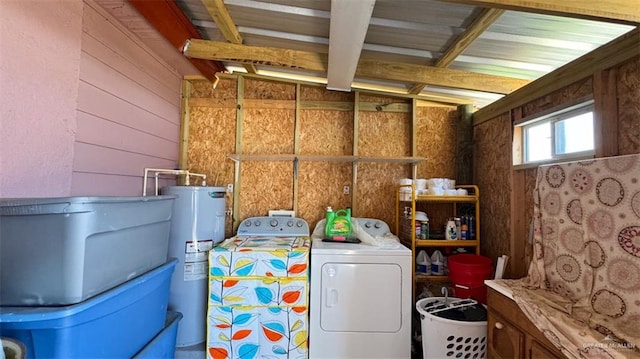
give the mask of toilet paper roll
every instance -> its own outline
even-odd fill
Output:
[[[455,189],[455,187],[456,181],[452,179],[443,179],[443,188],[446,189]]]
[[[427,180],[425,179],[416,179],[415,182],[415,186],[417,190],[423,190],[427,188]]]

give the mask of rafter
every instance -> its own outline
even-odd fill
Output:
[[[297,69],[302,69],[326,73],[327,69],[327,55],[312,52],[266,47],[246,46],[206,40],[192,39],[187,42],[183,48],[184,55],[190,58],[236,62],[241,63],[249,63],[260,64],[268,66],[283,67]]]
[[[479,36],[504,13],[505,10],[499,9],[484,9],[482,13],[469,25],[464,33],[459,36],[456,40],[443,54],[434,65],[435,67],[446,68],[454,61],[456,57],[463,53]],[[427,84],[422,83],[417,83],[409,91],[410,94],[419,94]]]
[[[225,38],[228,41],[234,44],[243,44],[243,39],[231,17],[223,1],[224,0],[201,0],[210,15],[215,22],[218,28]],[[244,67],[250,73],[257,73],[256,67],[252,64],[245,64]]]
[[[486,92],[502,94],[508,94],[529,83],[531,81],[500,76],[481,74],[467,71],[400,63],[369,60],[361,59],[356,72],[357,77],[382,79],[383,80],[400,81],[410,83],[417,81],[429,85]]]
[[[636,0],[564,0],[562,1],[554,0],[446,0],[439,0],[444,2],[469,4],[470,5],[488,8],[498,8],[502,9],[562,16],[568,17],[583,18],[601,21],[636,25],[640,23],[640,1]]]
[[[430,85],[503,94],[507,94],[529,83],[530,81],[500,76],[481,74],[466,71],[390,62],[360,59],[356,72],[356,77],[398,81],[412,83],[416,81]],[[186,57],[223,61],[260,64],[271,66],[290,68],[320,72],[326,75],[327,67],[327,55],[313,52],[264,47],[257,47],[194,39],[187,42],[182,50]]]
[[[179,50],[187,39],[200,38],[198,31],[196,29],[173,1],[169,0],[156,1],[136,0],[129,0],[133,7],[142,15],[174,46]],[[206,61],[194,58],[189,60],[204,76],[213,81],[216,72],[226,71],[223,65],[217,62]]]

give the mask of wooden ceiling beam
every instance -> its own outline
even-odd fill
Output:
[[[209,14],[216,24],[218,29],[222,33],[226,40],[234,44],[243,44],[243,39],[231,17],[231,16],[223,1],[224,0],[201,0]],[[245,69],[250,73],[257,73],[256,67],[252,64],[244,64]]]
[[[361,59],[356,72],[356,77],[371,78],[385,80],[400,81],[410,83],[416,81],[429,85],[501,94],[508,94],[529,83],[529,80],[525,80],[500,76],[481,74],[468,71],[450,69],[401,63],[378,61]]]
[[[460,35],[452,45],[448,47],[434,65],[435,67],[446,68],[476,40],[481,34],[503,14],[505,10],[499,9],[484,9],[467,28],[464,33]],[[422,83],[416,83],[409,91],[410,94],[419,94],[427,84]]]
[[[180,52],[183,45],[188,39],[197,38],[201,38],[198,32],[185,15],[172,0],[151,1],[145,0],[129,0],[132,6],[154,26],[162,35],[166,39]],[[188,60],[205,76],[212,81],[215,77],[215,73],[227,71],[221,63],[192,58]]]
[[[488,8],[497,8],[525,12],[531,12],[544,14],[587,19],[609,22],[637,25],[640,24],[640,1],[636,0],[565,0],[561,1],[557,0],[439,0],[450,3],[459,3]]]
[[[377,79],[412,83],[416,81],[430,85],[502,94],[508,94],[525,85],[531,81],[500,76],[481,74],[465,71],[400,63],[360,59],[356,72],[356,77]],[[327,55],[313,52],[277,48],[248,46],[194,39],[187,42],[184,47],[183,52],[187,57],[203,59],[244,63],[249,63],[319,72],[325,75],[327,70]]]
[[[326,73],[327,69],[327,55],[313,52],[302,51],[268,47],[259,47],[196,39],[191,39],[184,45],[183,50],[184,55],[190,58],[224,61],[243,63],[251,63],[269,66],[308,70]]]

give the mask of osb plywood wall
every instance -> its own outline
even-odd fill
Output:
[[[512,185],[510,174],[512,165],[510,153],[511,149],[511,119],[507,114],[474,127],[474,161],[475,167],[474,171],[481,198],[480,207],[481,218],[480,223],[481,247],[481,253],[495,261],[497,257],[503,254],[509,254],[510,232],[511,221],[510,214],[510,193]]]
[[[195,120],[189,121],[188,132],[187,169],[193,172],[207,174],[207,185],[212,186],[218,186],[223,187],[233,182],[234,174],[234,164],[226,158],[226,154],[235,152],[236,134],[236,112],[237,84],[235,80],[221,80],[214,91],[212,82],[206,81],[191,81],[191,90],[188,110],[189,114],[188,118]],[[230,217],[225,220],[226,237],[230,234],[233,223]],[[231,208],[231,196],[227,194],[226,199],[227,208]],[[210,151],[213,147],[216,151]]]
[[[299,178],[298,215],[307,220],[312,228],[323,218],[326,209],[329,205],[335,210],[352,206],[351,189],[348,194],[343,193],[344,186],[352,187],[353,167],[350,162],[302,162],[300,163]],[[300,111],[300,130],[299,155],[323,155],[330,156],[351,155],[353,151],[353,143],[354,133],[353,122],[354,114],[353,110],[344,111],[340,110],[312,109],[305,109]],[[301,86],[300,93],[300,101],[316,101],[320,104],[330,101],[340,102],[353,104],[355,94],[335,91],[327,91],[320,87],[306,86]]]
[[[411,156],[411,139],[412,129],[410,112],[396,112],[360,111],[359,116],[359,124],[357,152],[359,156],[383,156],[394,157]],[[395,222],[395,211],[396,189],[399,179],[411,176],[410,166],[406,165],[393,164],[363,163],[358,168],[357,196],[360,200],[356,204],[356,211],[362,217],[382,219],[393,227]],[[395,103],[410,104],[407,100],[375,96],[361,95],[359,101],[375,103],[381,106]]]
[[[418,167],[417,178],[455,178],[456,129],[457,115],[453,108],[442,108],[418,107],[416,128],[418,140],[416,146],[418,156],[427,157],[426,161]]]
[[[517,172],[512,170],[511,161],[511,136],[512,124],[508,113],[477,125],[474,129],[474,158],[476,166],[474,177],[481,189],[482,239],[482,252],[494,260],[501,254],[510,254],[516,246],[524,248],[523,258],[530,262],[532,250],[528,242],[529,228],[533,214],[533,192],[535,187],[536,169],[527,169],[519,170],[523,176],[523,185],[512,188],[511,180]],[[617,80],[616,87],[618,102],[617,113],[603,114],[606,121],[617,121],[618,131],[618,155],[640,153],[640,77],[640,55],[615,67]],[[593,79],[589,77],[564,88],[539,98],[513,110],[514,115],[524,117],[537,114],[543,111],[593,94]],[[513,206],[526,206],[521,223],[525,227],[518,231],[523,234],[522,238],[513,238],[520,243],[511,243],[511,217],[514,210]],[[507,275],[516,278],[526,275],[527,263],[520,263],[517,270],[508,267]],[[523,199],[522,203],[512,203],[512,196]]]
[[[267,155],[290,154],[294,152],[295,114],[295,107],[291,105],[295,98],[296,88],[293,84],[247,79],[244,82],[244,107],[242,125],[241,150],[243,154],[260,154]],[[242,161],[241,166],[239,191],[241,195],[238,209],[243,218],[257,216],[266,216],[270,209],[293,209],[293,198],[294,168],[292,162],[278,161]]]
[[[618,67],[617,75],[618,115],[618,147],[619,155],[640,153],[640,55]]]
[[[238,187],[236,223],[247,217],[267,215],[269,209],[296,209],[298,216],[307,220],[312,228],[323,218],[327,205],[336,209],[352,207],[353,216],[379,218],[394,227],[396,185],[399,179],[412,176],[411,165],[392,163],[359,163],[355,167],[351,162],[329,161],[299,161],[296,171],[293,161],[260,160],[241,161],[238,183],[234,182],[234,162],[226,156],[239,151],[243,154],[268,155],[291,154],[325,156],[344,156],[356,154],[360,156],[399,157],[412,155],[412,135],[411,101],[407,99],[360,94],[358,100],[361,105],[357,121],[357,133],[354,127],[354,112],[355,94],[325,90],[323,87],[299,85],[300,106],[296,120],[296,84],[247,78],[242,80],[224,78],[213,90],[212,83],[205,81],[193,81],[189,108],[188,167],[191,171],[205,173],[221,187],[233,182]],[[421,107],[416,122],[422,127],[418,132],[416,156],[424,156],[435,162],[425,169],[418,167],[421,177],[452,177],[455,171],[455,162],[452,157],[456,150],[450,136],[455,133],[455,108]],[[231,234],[234,221],[227,220],[227,235]],[[244,93],[237,93],[238,81],[243,81]],[[237,125],[236,115],[243,121]],[[235,110],[240,102],[242,110]],[[235,140],[239,128],[240,138]],[[343,193],[346,186],[349,194]],[[227,207],[232,208],[230,199]]]
[[[446,178],[455,179],[456,171],[456,144],[457,112],[451,108],[429,108],[417,107],[416,129],[418,140],[416,144],[416,151],[419,156],[426,157],[426,161],[418,166],[417,173],[417,178]],[[440,232],[444,234],[444,227],[448,218],[452,216],[451,208],[447,206],[420,203],[417,210],[425,211],[430,218],[430,230],[432,234]]]

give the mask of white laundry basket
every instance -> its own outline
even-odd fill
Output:
[[[437,297],[428,297],[420,300],[416,303],[416,307],[421,317],[423,359],[436,358],[440,359],[451,358],[478,359],[486,357],[487,342],[486,335],[487,331],[486,308],[473,299],[468,299]]]

